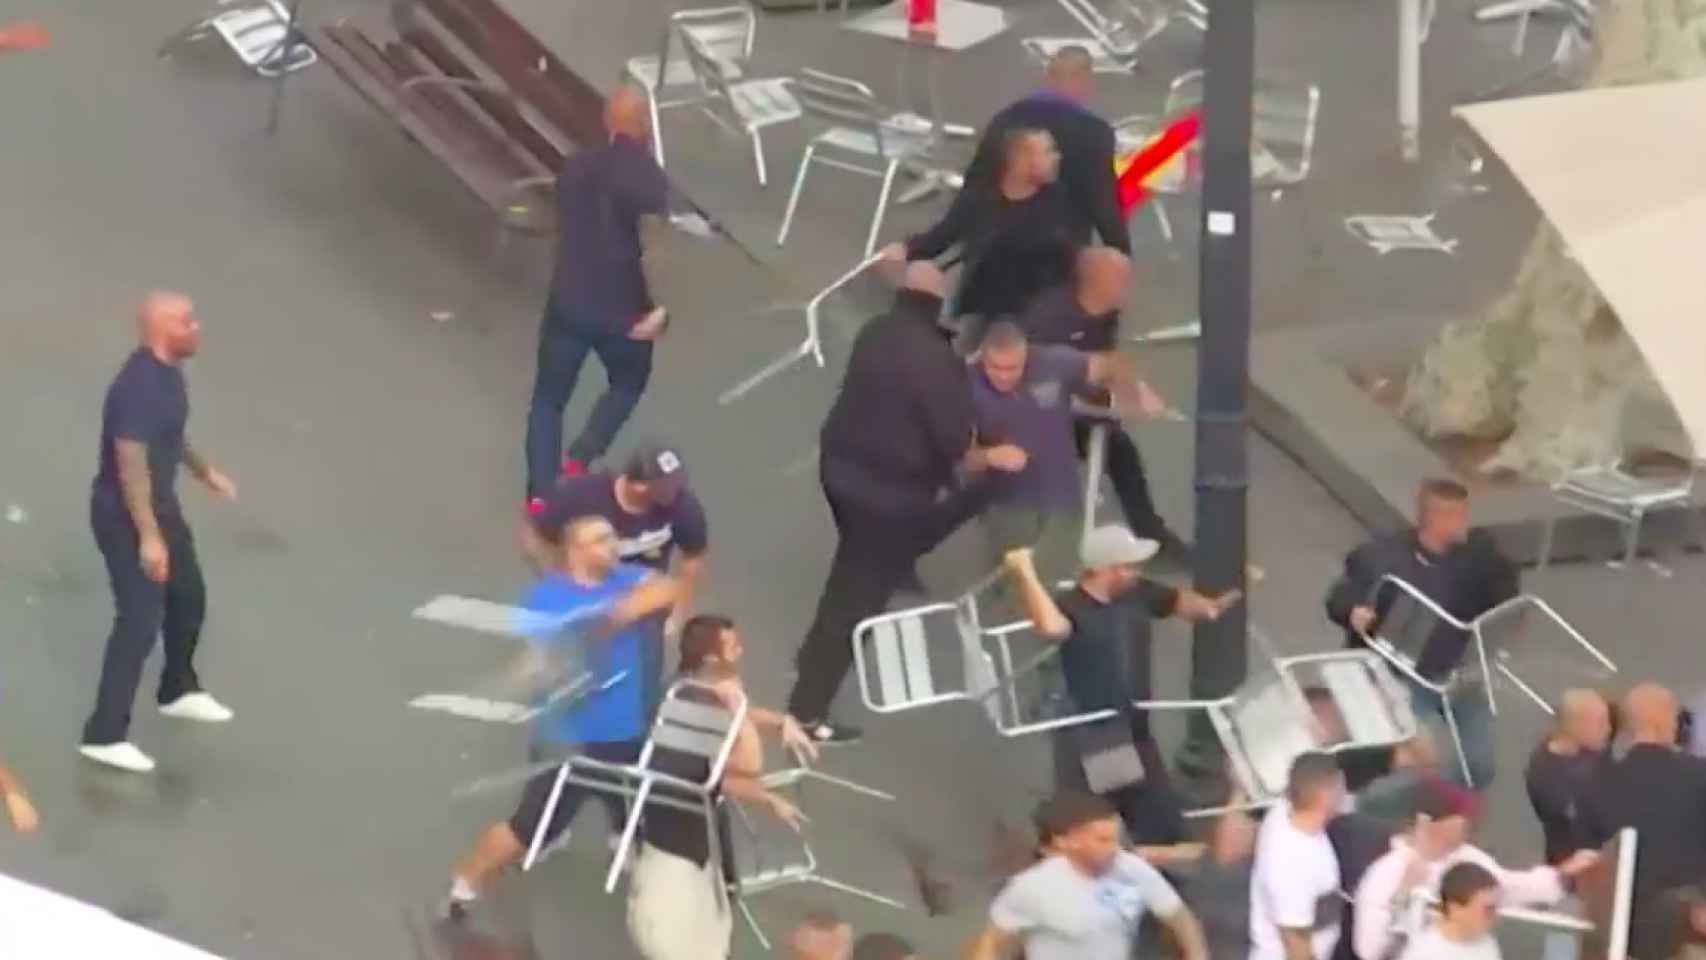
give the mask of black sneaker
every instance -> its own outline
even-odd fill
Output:
[[[806,735],[819,744],[829,745],[854,743],[862,740],[863,732],[858,728],[826,718],[813,721],[801,721],[800,725]]]

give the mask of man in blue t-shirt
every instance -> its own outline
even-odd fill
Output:
[[[527,592],[522,605],[527,615],[518,630],[531,638],[526,672],[540,693],[532,737],[535,753],[575,753],[606,763],[635,763],[645,736],[648,709],[643,671],[646,622],[675,602],[678,586],[673,579],[619,560],[617,535],[609,522],[601,517],[581,517],[565,524],[560,562]],[[581,785],[566,782],[547,820],[547,808],[559,775],[555,766],[527,781],[517,811],[507,820],[491,824],[454,868],[448,911],[459,916],[493,874],[522,858],[537,836],[542,849],[561,835],[592,791]],[[623,820],[623,802],[616,794],[599,792],[616,824]]]

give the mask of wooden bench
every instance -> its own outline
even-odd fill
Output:
[[[603,143],[603,95],[567,67],[493,0],[396,0],[384,32],[349,17],[323,28],[313,40],[316,50],[353,87],[449,169],[478,198],[493,210],[504,227],[545,234],[555,228],[550,190],[565,158],[578,149]]]

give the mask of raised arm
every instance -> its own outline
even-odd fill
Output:
[[[1037,633],[1044,638],[1056,642],[1064,641],[1072,633],[1072,623],[1060,610],[1049,591],[1041,582],[1034,565],[1034,560],[1031,548],[1017,548],[1003,555],[1003,564],[1020,594],[1021,606]]]
[[[648,576],[616,601],[604,616],[605,625],[611,629],[618,629],[672,607],[680,593],[680,581],[673,577],[654,574]]]

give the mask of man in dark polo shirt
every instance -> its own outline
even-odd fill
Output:
[[[202,689],[193,661],[206,610],[205,588],[193,539],[175,490],[176,475],[181,464],[221,499],[235,500],[236,484],[191,445],[186,434],[189,405],[182,363],[198,350],[200,329],[188,296],[156,291],[146,297],[138,313],[140,346],[131,354],[108,389],[103,407],[98,472],[92,487],[90,512],[92,529],[106,565],[115,598],[116,616],[106,646],[95,708],[84,727],[80,754],[93,761],[137,773],[152,771],[155,762],[127,739],[131,708],[144,664],[157,639],[164,638],[165,659],[156,698],[163,715],[208,723],[229,721],[233,713]]]
[[[523,523],[521,536],[525,551],[537,570],[549,569],[557,560],[564,525],[575,518],[593,516],[607,520],[616,532],[618,559],[671,574],[677,585],[678,597],[661,632],[655,623],[647,625],[644,649],[646,656],[647,704],[656,704],[662,670],[664,637],[676,635],[692,606],[695,589],[708,554],[708,524],[702,504],[689,487],[687,471],[679,453],[669,446],[648,442],[635,449],[621,474],[597,471],[561,479]]]
[[[1131,265],[1126,255],[1111,247],[1085,247],[1078,252],[1072,282],[1049,290],[1037,298],[1017,319],[1033,343],[1066,345],[1087,353],[1112,354],[1118,349],[1119,312],[1127,297]],[[1188,547],[1156,511],[1141,455],[1135,442],[1124,429],[1109,429],[1103,471],[1112,484],[1128,526],[1140,536],[1160,542],[1162,558],[1181,563],[1188,560]],[[1093,428],[1106,420],[1081,416],[1074,423],[1075,442],[1080,457],[1086,456]]]
[[[610,142],[597,148],[577,152],[567,160],[556,185],[560,238],[556,266],[540,334],[536,374],[526,432],[527,497],[536,498],[549,491],[560,470],[573,475],[604,454],[638,403],[651,371],[653,342],[665,331],[667,312],[652,301],[645,256],[667,215],[669,184],[648,147],[648,115],[643,93],[622,85],[609,96],[604,113]],[[609,384],[562,460],[563,415],[588,354],[595,354],[604,366]]]
[[[1132,702],[1152,699],[1152,620],[1175,617],[1188,622],[1217,619],[1243,596],[1236,590],[1211,599],[1187,587],[1175,588],[1144,578],[1141,567],[1159,550],[1156,542],[1139,538],[1123,527],[1105,526],[1091,531],[1082,548],[1082,571],[1075,586],[1053,596],[1041,583],[1028,550],[1014,550],[1004,561],[1020,593],[1027,614],[1039,636],[1061,644],[1061,663],[1069,697],[1076,712],[1086,713],[1109,709],[1121,711],[1122,717],[1064,730],[1055,743],[1057,788],[1086,789],[1088,779],[1082,765],[1086,745],[1127,734],[1142,764],[1136,781],[1101,794],[1119,810],[1132,843],[1144,846],[1177,844],[1185,837],[1180,802],[1169,785],[1166,767],[1149,729],[1147,711],[1132,708]]]
[[[1095,88],[1092,60],[1084,46],[1063,46],[1047,64],[1043,86],[998,112],[987,125],[973,159],[965,171],[965,188],[954,202],[972,202],[972,187],[994,182],[1001,165],[1001,144],[1011,130],[1035,127],[1049,132],[1060,152],[1060,182],[1068,198],[1077,243],[1086,243],[1092,230],[1104,244],[1129,253],[1130,233],[1119,208],[1114,164],[1116,143],[1113,128],[1086,105]]]

